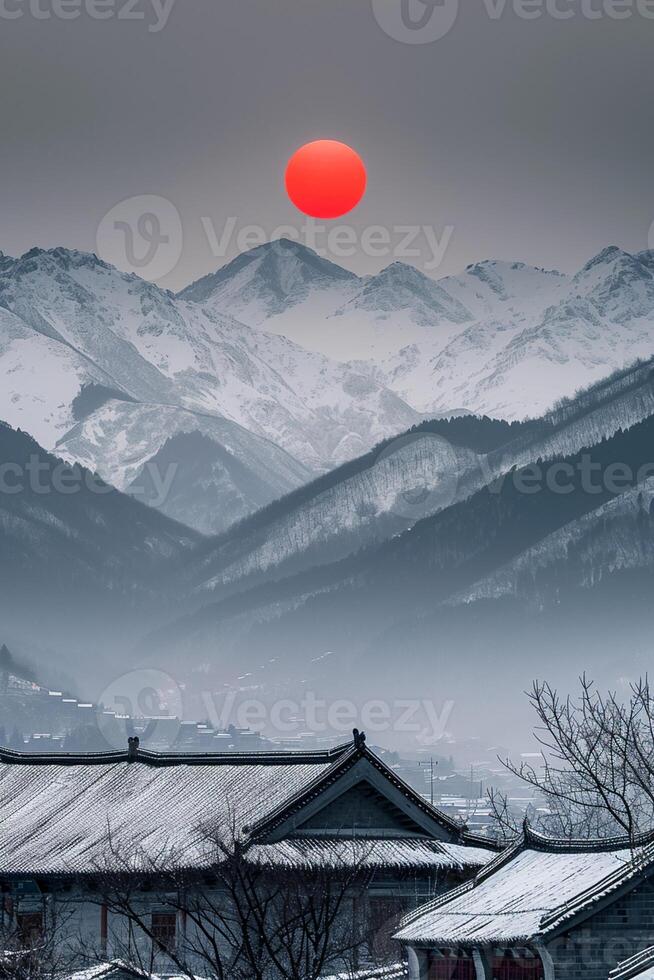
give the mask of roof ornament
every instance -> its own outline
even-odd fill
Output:
[[[136,761],[138,758],[138,754],[140,741],[138,736],[128,738],[128,762]]]
[[[365,747],[366,740],[366,736],[364,732],[360,732],[356,727],[353,731],[354,746],[357,750]]]

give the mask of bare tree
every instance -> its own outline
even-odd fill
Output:
[[[504,762],[506,769],[539,791],[549,811],[540,817],[541,828],[559,837],[572,838],[604,837],[617,833],[627,835],[634,843],[640,834],[654,828],[654,699],[647,677],[630,686],[627,696],[623,700],[614,692],[600,694],[592,681],[582,676],[577,698],[560,696],[548,683],[535,682],[529,696],[540,722],[535,733],[541,747],[540,764]],[[490,797],[497,829],[508,837],[518,829],[505,796],[494,792]]]
[[[109,837],[106,855],[98,869],[99,893],[114,922],[111,939],[114,954],[145,972],[155,972],[168,964],[189,980],[199,974],[214,980],[317,980],[328,972],[352,973],[365,949],[368,936],[364,897],[371,874],[370,856],[375,843],[343,839],[335,842],[329,867],[318,861],[289,859],[283,866],[272,860],[270,847],[252,847],[232,828],[227,837],[203,830],[200,844],[205,856],[202,872],[190,870],[184,856],[167,849],[156,855],[135,850],[129,855]],[[182,929],[167,940],[158,924],[167,912]]]
[[[57,980],[78,962],[79,950],[66,928],[70,913],[60,908],[44,896],[39,908],[32,902],[29,906],[15,905],[10,900],[6,900],[0,919],[0,980]]]

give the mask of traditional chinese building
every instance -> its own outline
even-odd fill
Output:
[[[654,942],[654,834],[634,842],[620,838],[595,842],[566,842],[545,838],[526,826],[522,837],[469,881],[406,916],[395,938],[407,947],[411,980],[574,980],[608,980],[626,980],[645,970],[643,977],[654,978],[654,959],[649,961],[641,951]]]
[[[140,750],[135,738],[127,751],[98,754],[36,756],[0,750],[0,883],[4,897],[2,912],[4,923],[11,920],[26,937],[37,935],[59,904],[67,907],[67,930],[75,930],[108,961],[120,953],[111,948],[112,916],[98,897],[97,879],[114,857],[127,859],[134,875],[150,876],[160,855],[170,852],[178,865],[202,875],[210,862],[206,831],[226,837],[236,829],[248,860],[270,868],[343,867],[348,862],[354,840],[373,844],[363,860],[369,864],[368,912],[385,920],[470,877],[496,855],[487,842],[473,836],[426,801],[365,745],[365,736],[355,733],[355,741],[325,752],[232,753],[217,755],[161,754]],[[169,948],[185,925],[183,917],[160,900],[155,880],[140,898],[148,904],[152,934],[161,946]]]

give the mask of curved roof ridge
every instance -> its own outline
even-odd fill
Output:
[[[132,756],[126,751],[118,751],[79,753],[38,753],[20,752],[0,747],[0,762],[9,765],[54,765],[69,766],[113,764],[126,762],[154,766],[195,765],[234,765],[332,763],[339,760],[352,749],[352,741],[326,750],[290,750],[286,751],[270,750],[239,752],[240,751],[212,753],[156,752],[140,748],[136,756]]]
[[[590,839],[578,838],[556,838],[535,829],[526,820],[523,827],[523,837],[525,846],[531,849],[558,852],[587,852],[591,851],[602,852],[639,847],[644,847],[654,843],[654,830],[642,832],[632,837],[628,835],[616,835],[611,837]]]

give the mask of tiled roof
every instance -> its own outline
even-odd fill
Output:
[[[28,755],[0,750],[0,813],[3,825],[0,840],[0,876],[92,874],[113,861],[114,854],[128,855],[130,870],[152,869],[152,861],[166,855],[188,868],[205,867],[215,859],[215,850],[207,838],[228,840],[234,831],[250,839],[253,852],[287,861],[303,859],[301,842],[283,842],[266,850],[264,831],[321,794],[355,763],[366,760],[428,817],[451,832],[453,843],[433,845],[426,839],[413,844],[388,841],[383,853],[397,867],[439,867],[481,866],[492,852],[475,839],[468,841],[460,826],[430,806],[359,740],[327,752],[229,753],[218,755],[157,754],[141,750],[135,756],[119,752],[84,755]],[[304,854],[327,859],[335,854],[335,843],[321,849],[314,843],[305,847]]]
[[[206,829],[226,837],[234,826],[238,831],[261,818],[333,765],[334,757],[326,755],[266,756],[177,757],[154,761],[142,752],[138,762],[128,762],[126,756],[94,757],[42,758],[37,760],[0,753],[0,808],[3,832],[0,838],[0,874],[59,874],[92,873],[109,858],[107,840],[110,835],[113,849],[132,855],[142,855],[144,864],[158,853],[173,853],[189,867],[207,864]]]
[[[408,969],[405,963],[397,963],[391,965],[377,968],[365,969],[355,973],[349,972],[323,978],[323,980],[404,980],[408,975]]]
[[[649,837],[633,848],[627,839],[589,843],[548,840],[529,831],[525,839],[515,844],[480,871],[474,880],[424,906],[405,918],[397,935],[402,942],[421,944],[475,946],[533,941],[544,937],[641,873],[654,862],[654,847]]]
[[[137,967],[116,960],[109,962],[99,963],[70,975],[66,980],[157,980],[152,975]]]
[[[248,852],[249,858],[263,865],[267,864],[294,868],[362,866],[372,868],[391,868],[395,870],[430,870],[453,869],[461,870],[482,867],[495,855],[489,850],[436,841],[408,839],[363,840],[302,838],[285,840],[269,844],[255,844]]]
[[[622,962],[613,970],[609,973],[609,980],[654,980],[654,947],[650,947],[630,958]]]

